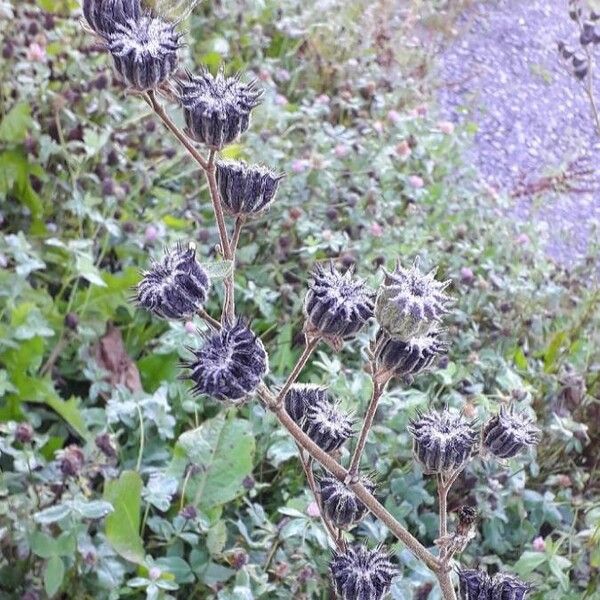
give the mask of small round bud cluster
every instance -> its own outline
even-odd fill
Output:
[[[181,44],[179,34],[175,31],[175,26],[159,17],[149,14],[145,14],[136,19],[129,19],[124,24],[116,23],[114,32],[107,36],[108,48],[113,58],[115,68],[125,83],[134,90],[143,91],[155,89],[162,83],[167,80],[177,67],[178,53]]]
[[[17,425],[15,431],[15,440],[22,444],[28,444],[32,441],[34,433],[32,426],[26,422],[22,422]]]
[[[184,365],[191,370],[189,378],[194,382],[193,392],[208,395],[222,401],[239,401],[256,389],[268,371],[268,357],[262,343],[241,318],[231,325],[225,324],[222,329],[208,337],[200,350],[194,351],[194,359]]]
[[[440,321],[441,317],[446,313],[450,298],[443,292],[449,286],[450,281],[440,282],[435,279],[435,269],[426,274],[422,273],[416,261],[410,269],[403,268],[399,262],[394,272],[386,272],[384,281],[378,294],[375,307],[375,315],[380,326],[393,338],[405,340],[415,336],[424,334]]]
[[[103,37],[113,32],[118,24],[122,25],[131,20],[136,20],[141,17],[142,11],[140,0],[83,0],[82,9],[87,22],[92,30]]]
[[[459,590],[461,600],[525,600],[532,588],[532,586],[511,575],[503,573],[498,573],[491,578],[483,571],[472,569],[461,569],[458,571],[459,581]]]
[[[413,438],[413,450],[415,458],[421,465],[427,474],[451,472],[464,466],[472,454],[477,437],[477,433],[470,422],[466,421],[461,415],[455,415],[446,409],[439,412],[433,411],[420,415],[415,420],[411,420],[408,429]]]
[[[343,340],[351,337],[357,333],[373,315],[373,293],[362,280],[353,277],[353,268],[348,269],[343,275],[336,269],[332,261],[324,265],[317,265],[312,274],[304,304],[304,311],[306,319],[305,328],[308,334],[318,335],[335,347],[340,347]]]
[[[353,421],[348,415],[341,411],[327,392],[326,388],[311,385],[295,384],[287,392],[284,401],[287,412],[297,425],[325,452],[331,452],[341,447],[346,440],[353,434]]]
[[[375,368],[377,373],[386,373],[401,378],[409,378],[428,369],[436,359],[447,351],[448,345],[441,339],[439,330],[435,329],[424,334],[410,338],[406,341],[392,338],[385,330],[380,329],[377,334],[373,345],[374,353]]]
[[[525,414],[515,412],[513,405],[509,408],[502,406],[499,413],[487,421],[482,430],[482,445],[485,450],[498,458],[505,459],[511,458],[527,448],[535,445],[539,442],[540,431]]]
[[[105,432],[104,433],[97,435],[95,439],[95,443],[97,447],[107,458],[112,459],[117,458],[117,452],[113,442],[109,433]]]
[[[206,300],[210,282],[208,275],[196,260],[195,246],[191,245],[185,250],[181,245],[177,245],[174,249],[167,251],[161,261],[155,261],[149,270],[143,273],[143,277],[137,287],[137,301],[140,306],[160,317],[171,319],[180,319],[189,317],[196,313],[203,305]]]
[[[577,2],[570,2],[569,13],[571,19],[577,22],[580,34],[578,40],[581,48],[575,49],[568,45],[563,40],[558,42],[558,51],[561,57],[564,61],[569,71],[580,81],[585,80],[590,70],[589,52],[588,45],[600,45],[600,14],[592,10],[588,13],[584,15],[583,8],[581,4]]]
[[[389,590],[391,583],[397,572],[389,557],[388,553],[380,548],[371,550],[361,545],[351,545],[344,551],[335,551],[329,567],[333,585],[338,595],[341,600],[380,600]]]
[[[249,126],[251,110],[261,102],[262,91],[257,88],[254,82],[247,84],[242,83],[239,76],[226,77],[221,68],[215,78],[208,70],[202,70],[198,76],[188,73],[188,80],[179,82],[181,99],[188,134],[195,140],[203,143],[214,150],[220,150],[226,145],[236,140]]]
[[[367,514],[367,508],[358,498],[355,493],[335,477],[329,476],[323,476],[319,482],[320,495],[325,515],[338,527],[347,527],[360,521]],[[364,477],[360,481],[370,492],[374,492],[375,486],[371,481]]]
[[[279,183],[284,175],[274,173],[269,168],[258,166],[247,166],[244,162],[230,161],[219,161],[216,166],[216,178],[219,189],[221,202],[225,211],[236,217],[256,217],[268,209],[273,202]]]
[[[78,446],[74,444],[71,444],[59,452],[59,464],[61,472],[66,476],[77,476],[85,464],[85,457],[82,449]]]

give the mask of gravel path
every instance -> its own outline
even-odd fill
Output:
[[[511,192],[524,180],[533,182],[546,175],[558,172],[571,161],[579,157],[590,173],[586,178],[574,178],[571,183],[578,191],[550,192],[533,201],[529,198],[515,198],[514,216],[518,219],[534,220],[545,237],[550,257],[568,266],[582,258],[591,241],[598,239],[600,229],[593,229],[600,221],[600,137],[594,129],[589,106],[580,84],[567,72],[559,60],[556,43],[559,39],[572,43],[576,42],[576,25],[567,16],[567,0],[492,0],[477,3],[458,23],[459,34],[441,57],[440,80],[445,83],[441,90],[439,100],[443,110],[454,121],[475,123],[478,129],[472,150],[472,159],[489,182],[496,187]],[[597,95],[600,99],[600,63],[596,69]],[[594,193],[584,193],[580,189],[595,189]],[[596,45],[596,56],[600,59],[600,47]]]

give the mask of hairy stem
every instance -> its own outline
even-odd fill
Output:
[[[449,487],[445,482],[442,474],[438,474],[437,477],[438,485],[437,485],[439,509],[439,537],[442,538],[447,535],[447,499]]]
[[[451,571],[447,570],[442,570],[437,573],[438,584],[439,583],[442,594],[443,600],[457,600],[456,592],[455,591],[451,576]]]
[[[294,383],[309,359],[320,340],[318,337],[314,337],[308,338],[307,336],[305,347],[302,353],[284,385],[277,396],[275,403],[281,405],[289,389]]]
[[[373,379],[373,386],[372,393],[360,433],[359,438],[352,457],[349,472],[351,477],[355,478],[359,468],[361,458],[366,442],[367,437],[372,425],[379,401],[387,384],[381,384],[375,379]]]

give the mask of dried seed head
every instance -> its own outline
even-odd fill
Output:
[[[389,559],[389,554],[380,548],[371,550],[361,545],[348,546],[345,551],[335,551],[329,566],[333,584],[340,599],[345,600],[380,600],[389,590],[392,580],[397,573],[396,569]]]
[[[149,270],[143,273],[143,277],[137,287],[137,301],[140,306],[162,318],[177,319],[190,317],[200,309],[206,300],[210,283],[208,275],[204,269],[197,263],[195,256],[195,249],[192,245],[185,250],[181,245],[177,245],[173,250],[167,251],[161,261],[154,262]]]
[[[313,271],[304,303],[304,311],[307,322],[305,326],[307,330],[321,336],[335,346],[340,345],[342,340],[356,334],[373,315],[373,293],[362,280],[353,277],[353,269],[348,269],[343,275],[335,268],[332,261],[324,265],[318,264]]]
[[[15,437],[16,441],[22,444],[27,444],[31,442],[33,438],[34,432],[32,426],[26,422],[22,422],[17,425],[15,431]]]
[[[181,44],[180,37],[173,24],[150,14],[145,14],[136,19],[129,19],[124,24],[116,23],[114,32],[107,36],[108,48],[112,56],[116,70],[127,85],[138,91],[145,91],[157,88],[162,83],[167,80],[177,67],[177,55]]]
[[[327,388],[319,385],[311,384],[293,384],[286,394],[284,401],[286,410],[296,424],[301,425],[309,406],[313,406],[320,402],[329,402],[329,396],[327,392]]]
[[[489,600],[489,594],[491,590],[491,582],[489,576],[483,571],[472,569],[458,569],[460,600]]]
[[[58,454],[60,469],[65,476],[77,476],[85,464],[85,457],[82,449],[78,446],[74,444],[71,444],[59,452]]]
[[[525,414],[516,412],[513,405],[508,409],[502,405],[499,413],[487,421],[482,430],[482,444],[485,449],[498,458],[504,459],[513,457],[523,450],[538,443],[541,432]]]
[[[194,383],[193,391],[211,396],[222,401],[239,401],[256,389],[268,370],[268,357],[262,343],[248,327],[243,320],[239,319],[233,325],[225,324],[222,329],[207,338],[202,348],[194,352],[194,360],[183,365],[192,370],[189,377]]]
[[[377,334],[373,345],[374,351],[375,370],[379,373],[390,373],[399,378],[404,378],[414,376],[428,369],[440,355],[446,352],[448,347],[446,343],[440,339],[440,330],[434,329],[425,334],[410,338],[408,341],[396,340],[389,336],[384,329],[380,329]]]
[[[139,19],[142,13],[141,3],[140,0],[83,0],[82,7],[84,16],[91,29],[103,37],[115,32],[116,26],[119,24],[124,25],[127,21]]]
[[[256,166],[248,166],[244,162],[230,161],[219,161],[216,166],[216,178],[219,189],[221,202],[226,212],[234,216],[253,217],[259,215],[268,209],[273,201],[280,181],[284,176],[273,172],[266,167]]]
[[[580,42],[583,47],[594,42],[597,36],[596,28],[594,22],[590,21],[585,21],[582,26],[582,30],[580,36]]]
[[[338,527],[347,527],[360,521],[367,514],[367,508],[358,498],[356,494],[335,477],[329,476],[324,476],[319,481],[319,486],[321,499],[324,511],[327,517]],[[375,488],[374,484],[366,478],[362,477],[361,482],[371,493]]]
[[[575,50],[570,46],[566,45],[563,41],[559,41],[557,45],[558,46],[558,50],[561,55],[565,60],[569,60],[570,59],[574,56],[575,52]]]
[[[384,281],[378,293],[375,308],[375,314],[378,322],[392,338],[406,340],[412,337],[426,333],[446,313],[450,299],[444,292],[451,281],[440,282],[435,279],[435,269],[426,274],[421,273],[416,260],[412,267],[405,269],[398,263],[395,271],[391,273],[386,272]]]
[[[478,517],[478,511],[474,507],[466,506],[461,506],[458,511],[458,524],[459,528],[470,528],[476,521]]]
[[[496,573],[491,580],[491,592],[488,596],[489,600],[524,600],[532,589],[531,585],[522,581],[516,577],[505,573]]]
[[[307,406],[306,415],[300,426],[303,430],[324,452],[331,452],[341,447],[346,440],[353,434],[353,422],[351,418],[339,409],[337,405],[327,400],[321,400],[312,405]]]
[[[199,75],[188,74],[188,80],[180,82],[180,96],[189,136],[213,149],[219,150],[236,139],[242,133],[248,129],[251,110],[260,103],[262,94],[254,82],[247,84],[242,83],[239,76],[226,77],[221,68],[215,78],[206,70],[201,71]]]
[[[439,412],[433,411],[420,415],[416,420],[411,420],[408,429],[413,437],[413,451],[416,459],[427,474],[449,472],[463,466],[472,455],[477,435],[470,422],[466,421],[461,415],[454,415],[446,409]]]

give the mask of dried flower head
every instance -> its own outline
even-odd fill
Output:
[[[327,388],[319,385],[311,384],[293,384],[287,392],[284,401],[286,411],[295,422],[300,426],[306,414],[307,408],[321,402],[326,402],[330,401]]]
[[[375,368],[376,373],[404,378],[414,376],[430,368],[436,359],[447,351],[448,345],[441,339],[439,330],[435,328],[427,333],[410,338],[406,341],[392,338],[384,329],[380,329],[377,334],[373,345]]]
[[[254,165],[250,166],[240,161],[218,161],[216,167],[216,177],[222,204],[226,212],[237,217],[241,216],[248,217],[258,216],[269,208],[273,201],[280,181],[285,176],[273,172],[268,168]]]
[[[262,343],[248,327],[242,319],[238,319],[235,323],[223,325],[222,329],[208,337],[201,349],[194,351],[194,360],[184,365],[191,370],[190,377],[194,383],[193,391],[208,395],[222,401],[239,401],[256,389],[268,370],[268,357]]]
[[[488,596],[488,600],[524,600],[528,594],[532,589],[531,585],[522,581],[516,577],[505,573],[496,573],[491,580],[491,590]]]
[[[373,315],[373,293],[361,279],[353,277],[353,268],[348,269],[343,275],[336,269],[332,261],[324,265],[318,264],[313,271],[304,303],[304,310],[307,321],[306,326],[307,332],[319,335],[336,347],[341,346],[341,341],[356,334]]]
[[[154,89],[167,80],[177,67],[177,55],[181,44],[179,35],[175,29],[174,24],[168,22],[159,17],[147,13],[136,19],[130,19],[123,23],[116,23],[114,31],[107,36],[108,48],[113,58],[115,68],[125,83],[132,88],[139,91],[145,91]]]
[[[61,472],[66,476],[77,476],[85,464],[85,457],[82,449],[78,446],[74,444],[71,444],[58,453],[59,464]]]
[[[540,431],[524,413],[515,412],[513,405],[509,408],[502,406],[498,414],[487,421],[482,430],[482,444],[483,448],[498,458],[507,459],[515,456],[528,447],[535,445],[539,441]]]
[[[460,600],[489,600],[489,594],[491,590],[491,582],[489,576],[483,571],[472,569],[458,569]]]
[[[331,476],[324,476],[319,481],[319,486],[321,499],[324,511],[327,517],[338,527],[347,527],[360,521],[367,514],[367,508],[359,499],[353,491],[336,478]],[[361,482],[371,493],[375,488],[374,484],[366,478],[362,477]]]
[[[413,449],[415,457],[422,466],[426,473],[440,473],[452,471],[463,466],[472,454],[477,435],[470,422],[466,420],[460,415],[456,415],[446,409],[441,411],[431,411],[419,416],[416,420],[411,420],[408,429],[413,437]]]
[[[331,452],[341,447],[346,440],[353,434],[353,422],[351,418],[339,409],[337,405],[328,400],[324,400],[308,406],[305,417],[301,424],[303,430],[324,452]]]
[[[394,273],[386,272],[384,281],[378,293],[375,308],[375,314],[378,322],[392,338],[407,340],[412,337],[426,333],[447,311],[450,299],[444,292],[451,281],[440,282],[435,279],[435,269],[426,274],[422,273],[418,266],[418,260],[409,269],[405,269],[398,263]]]
[[[210,283],[208,275],[196,260],[195,255],[195,248],[191,245],[185,249],[178,244],[174,249],[167,251],[161,261],[155,261],[149,270],[143,273],[143,277],[137,287],[137,301],[140,306],[162,318],[178,319],[190,317],[200,309],[206,300]]]
[[[180,82],[180,98],[189,135],[194,139],[216,150],[220,150],[248,129],[251,110],[261,102],[262,91],[257,88],[255,82],[245,84],[240,81],[240,76],[226,77],[221,68],[215,77],[206,70],[202,70],[199,75],[188,74],[188,80]]]
[[[85,18],[91,29],[100,35],[104,37],[114,32],[117,24],[124,25],[127,21],[139,19],[142,13],[141,3],[140,0],[83,0],[82,7]]]
[[[474,507],[463,505],[465,506],[461,506],[457,512],[458,516],[458,528],[470,528],[477,521],[478,515],[478,511]]]
[[[392,580],[397,573],[396,569],[389,559],[389,554],[380,548],[371,550],[361,545],[353,545],[347,547],[345,551],[335,551],[330,564],[330,572],[333,584],[339,597],[343,600],[380,600],[389,590]]]

